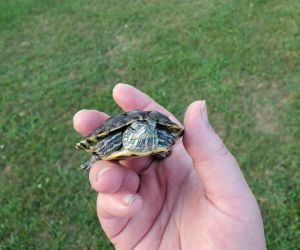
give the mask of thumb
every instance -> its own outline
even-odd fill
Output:
[[[229,151],[228,151],[219,137],[209,124],[208,119],[205,101],[197,101],[189,105],[185,114],[184,123],[185,131],[183,141],[185,147],[192,159],[197,173],[204,187],[205,192],[208,199],[220,201],[221,200],[236,197],[242,198],[246,195],[249,196],[250,190],[236,161]]]

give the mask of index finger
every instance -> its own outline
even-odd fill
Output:
[[[121,83],[119,83],[114,87],[113,92],[113,97],[116,103],[125,111],[129,111],[133,109],[138,109],[147,111],[152,110],[158,111],[164,114],[169,117],[172,121],[177,123],[177,124],[181,125],[181,123],[177,120],[175,116],[163,107],[154,101],[154,100],[144,93],[130,85]]]
[[[81,110],[76,113],[73,118],[73,125],[76,131],[80,134],[84,136],[88,135],[89,134],[98,127],[106,120],[110,117],[106,114],[97,110],[88,110],[84,109],[86,110]]]

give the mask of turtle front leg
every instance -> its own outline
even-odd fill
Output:
[[[170,155],[171,155],[171,148],[169,151],[162,153],[155,154],[154,157],[159,160],[160,160],[164,159]]]
[[[166,152],[159,153],[154,155],[155,158],[160,160],[163,159],[164,159],[170,155],[171,155],[171,146],[175,143],[176,137],[170,132],[168,128],[162,127],[158,127],[157,130],[158,139],[159,139],[158,147],[166,148],[169,150]]]
[[[89,170],[92,166],[97,160],[101,159],[102,158],[98,155],[93,155],[89,160],[82,164],[81,164],[80,168],[83,170]]]

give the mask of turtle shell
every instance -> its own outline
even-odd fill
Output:
[[[118,130],[125,130],[127,126],[131,124],[134,121],[143,121],[150,120],[156,122],[157,125],[166,127],[174,136],[178,137],[182,135],[183,129],[175,123],[170,120],[167,116],[157,111],[149,111],[135,110],[131,110],[131,111],[115,115],[106,120],[103,124],[81,140],[80,142],[76,144],[76,148],[88,151],[89,152],[93,152],[98,141],[99,141],[105,137],[109,134]]]

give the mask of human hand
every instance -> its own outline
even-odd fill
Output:
[[[178,140],[172,148],[172,154],[164,160],[156,160],[151,157],[118,161],[120,162],[97,161],[90,170],[89,179],[92,187],[98,192],[97,207],[97,212],[101,225],[107,236],[117,249],[212,249],[266,249],[261,214],[255,198],[250,190],[236,161],[209,124],[205,102],[201,101],[196,101],[189,106],[185,114],[183,140]],[[173,121],[178,122],[172,114],[156,103],[148,96],[131,86],[124,84],[118,84],[113,91],[113,97],[116,103],[125,111],[136,109],[161,111]],[[74,128],[82,135],[87,135],[106,120],[109,116],[104,113],[94,110],[81,110],[74,117]]]

